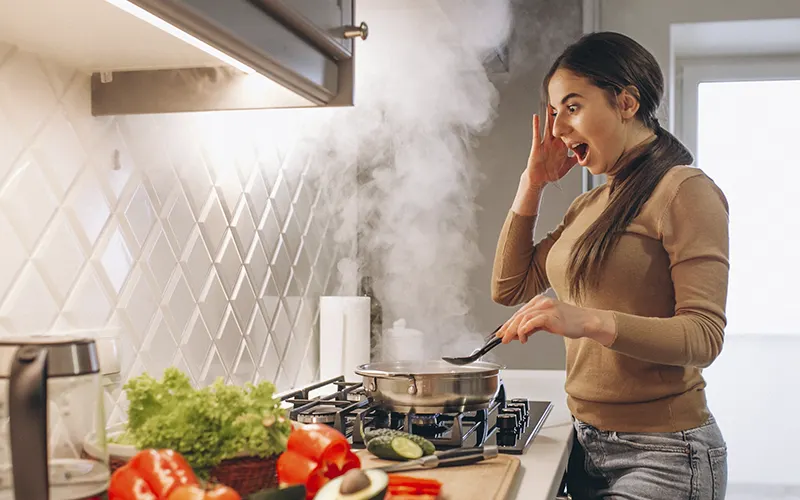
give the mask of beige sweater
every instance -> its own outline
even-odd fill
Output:
[[[725,310],[728,279],[728,204],[722,192],[700,169],[681,165],[670,170],[620,239],[603,268],[599,289],[588,289],[580,306],[613,311],[616,321],[616,338],[608,348],[590,339],[565,340],[568,406],[575,417],[601,429],[625,432],[663,432],[683,430],[701,425],[708,417],[701,367],[707,367],[721,351],[726,321]],[[572,245],[608,203],[608,188],[605,184],[579,196],[570,207],[561,224],[538,243],[533,242],[534,217],[509,212],[500,235],[493,268],[492,294],[495,301],[509,306],[521,304],[552,287],[561,301],[576,303],[569,297],[566,270]]]

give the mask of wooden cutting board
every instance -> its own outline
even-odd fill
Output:
[[[438,500],[507,500],[509,492],[520,466],[520,461],[518,457],[501,453],[498,457],[474,464],[455,467],[446,467],[423,470],[410,470],[397,473],[404,475],[435,479],[442,483],[442,491]],[[365,450],[358,450],[357,453],[362,462],[362,468],[376,467],[398,463],[379,459]]]

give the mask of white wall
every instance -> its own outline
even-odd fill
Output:
[[[486,137],[482,137],[475,151],[483,177],[476,201],[480,208],[476,215],[478,227],[478,246],[483,259],[471,275],[470,296],[478,328],[487,334],[510,317],[516,309],[493,303],[490,296],[490,283],[493,259],[500,230],[513,200],[520,176],[525,167],[530,150],[532,132],[531,123],[533,113],[538,112],[542,79],[553,60],[568,44],[578,39],[582,32],[582,13],[580,0],[552,2],[548,0],[515,0],[515,28],[511,49],[511,72],[506,75],[494,75],[501,96],[493,128]],[[565,369],[564,340],[556,335],[536,335],[524,346],[514,345],[498,347],[495,351],[498,361],[509,368],[530,369]],[[582,171],[577,167],[560,182],[560,189],[552,185],[545,191],[534,238],[539,239],[559,223],[570,204],[582,191]]]
[[[704,373],[709,383],[708,394],[710,407],[717,417],[729,446],[730,484],[767,484],[800,485],[800,476],[796,475],[794,451],[800,444],[791,416],[800,413],[800,404],[796,397],[800,372],[796,361],[800,352],[800,337],[757,335],[728,335],[721,357]],[[636,39],[655,55],[670,82],[668,100],[672,103],[674,92],[674,55],[670,37],[671,25],[678,23],[800,18],[800,2],[783,0],[672,0],[668,2],[657,0],[600,0],[600,29],[622,32]]]

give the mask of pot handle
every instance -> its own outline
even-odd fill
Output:
[[[377,379],[382,378],[402,378],[407,380],[409,384],[407,391],[409,395],[416,395],[418,391],[417,385],[417,381],[414,375],[406,374],[389,374],[377,376],[373,375],[367,375],[365,371],[364,373],[358,373],[369,379],[368,383],[365,379],[365,386],[368,391],[372,392],[377,390]]]
[[[14,498],[49,500],[49,484],[47,434],[47,379],[48,353],[47,349],[34,346],[22,346],[16,352],[11,365],[9,385],[9,416],[11,459],[12,463]]]

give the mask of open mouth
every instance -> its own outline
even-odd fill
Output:
[[[589,148],[586,143],[576,143],[569,147],[573,152],[577,158],[578,162],[582,164],[584,163],[588,154]]]

